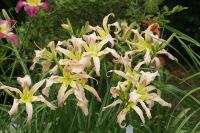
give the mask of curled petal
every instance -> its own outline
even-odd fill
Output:
[[[107,26],[109,16],[114,16],[112,17],[116,16],[112,13],[108,14],[108,15],[104,17],[103,22],[103,26],[104,30],[108,33],[109,32],[108,25]]]
[[[110,34],[106,34],[108,35],[103,39],[102,40],[98,45],[102,46],[99,48],[102,48],[106,43],[110,42],[112,48],[113,46],[114,48],[115,40],[117,39],[113,38]]]
[[[32,7],[34,6],[25,5],[24,8],[25,12],[30,16],[32,16],[30,17],[37,15],[35,14],[39,11],[39,7],[38,6]]]
[[[99,77],[100,73],[100,61],[98,57],[93,57],[93,60],[95,68],[96,73]]]
[[[113,98],[117,98],[115,97],[119,96],[120,92],[120,90],[125,91],[127,86],[129,82],[127,81],[123,81],[125,82],[118,82],[118,85],[115,87],[111,87],[110,92],[111,93]]]
[[[143,61],[139,63],[134,67],[134,71],[138,72],[141,66],[145,64],[145,62]]]
[[[121,128],[125,128],[126,127],[126,123],[122,124],[123,120],[124,121],[126,117],[126,115],[130,109],[130,108],[127,107],[125,108],[119,113],[117,117],[117,121],[119,124]]]
[[[113,72],[119,75],[119,76],[123,76],[121,77],[126,78],[126,74],[123,72],[119,70],[111,70],[108,72]]]
[[[34,68],[36,63],[40,61],[39,60],[43,57],[43,55],[46,50],[47,49],[43,49],[41,50],[35,50],[35,54],[37,55],[33,58],[33,63],[31,67],[30,68],[32,71]]]
[[[154,81],[157,76],[159,76],[159,75],[158,71],[154,72],[155,73],[141,71],[140,74],[141,72],[141,77],[139,82],[141,83],[139,84],[145,83],[145,85],[147,85],[151,83],[153,81]]]
[[[48,97],[49,95],[50,87],[55,83],[57,83],[58,76],[51,76],[50,78],[46,80],[46,85],[44,89],[42,89],[42,94]]]
[[[58,70],[58,65],[56,65],[50,70],[50,74],[55,75],[57,74]]]
[[[63,101],[65,101],[70,95],[74,93],[74,91],[75,90],[71,89],[69,90],[65,93],[63,97]]]
[[[171,104],[169,103],[168,103],[162,99],[160,98],[161,97],[155,94],[151,94],[151,96],[150,96],[152,100],[157,102],[163,106],[166,106],[171,108]]]
[[[145,104],[146,102],[148,104],[148,108],[151,109],[154,105],[154,101],[150,100],[145,100]]]
[[[148,118],[151,119],[152,116],[151,115],[150,109],[148,108],[144,102],[140,101],[139,101],[142,107],[145,111],[146,113]]]
[[[78,105],[86,116],[88,115],[88,110],[87,106],[88,104],[88,100],[86,99],[84,89],[79,85],[75,85],[77,86],[72,89],[74,89],[74,93],[76,97],[78,100],[77,107]]]
[[[156,57],[152,59],[152,62],[155,62],[156,69],[159,69],[161,65],[160,59],[157,57]]]
[[[157,54],[165,54],[165,55],[169,57],[167,58],[171,58],[169,59],[177,61],[179,60],[176,58],[171,54],[164,49],[160,50]]]
[[[31,80],[29,75],[25,75],[25,77],[21,78],[22,77],[18,77],[17,80],[21,85],[23,88],[29,89],[29,88],[31,84]]]
[[[121,28],[118,22],[116,22],[112,24],[108,24],[109,29],[112,25],[113,26],[115,27],[115,31],[114,34],[118,34],[121,30]]]
[[[83,45],[83,44],[87,43],[85,41],[84,42],[82,38],[77,38],[73,36],[72,37],[70,40],[72,43],[75,49],[75,51],[79,52],[80,53],[81,53],[81,49]]]
[[[31,123],[30,122],[32,118],[33,110],[32,104],[30,103],[26,103],[26,111],[28,116],[27,117],[27,123]]]
[[[58,106],[62,106],[63,102],[63,97],[65,93],[65,91],[66,91],[68,86],[64,84],[63,83],[58,92],[57,98],[58,100]]]
[[[83,35],[83,39],[88,43],[86,44],[90,44],[91,42],[95,43],[97,39],[96,33],[94,32],[91,34],[87,35]]]
[[[16,115],[18,112],[18,106],[20,102],[19,103],[19,99],[14,99],[13,104],[11,109],[8,113],[10,114],[8,115]]]
[[[115,101],[109,105],[105,107],[103,107],[102,111],[103,111],[108,108],[112,108],[116,106],[117,104],[121,104],[122,102],[122,101],[118,99],[118,100]]]
[[[84,88],[93,94],[97,99],[97,100],[101,102],[101,98],[99,96],[97,92],[93,87],[86,85],[84,85]]]
[[[132,107],[139,116],[142,122],[145,123],[145,119],[142,111],[138,106],[135,105],[133,106]]]
[[[108,48],[105,48],[102,52],[101,50],[98,54],[98,56],[104,55],[110,53],[116,58],[120,58],[120,55],[116,52],[117,51],[113,49],[106,47]]]
[[[69,50],[62,48],[58,46],[57,45],[56,50],[60,53],[62,53],[68,57],[68,58],[73,59],[75,58],[74,54]]]
[[[26,5],[27,4],[23,1],[25,0],[19,0],[17,4],[15,9],[17,13],[21,10],[22,7]]]

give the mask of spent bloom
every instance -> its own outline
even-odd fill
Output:
[[[21,86],[23,90],[22,91],[19,89],[14,87],[6,86],[4,85],[0,86],[0,89],[6,89],[10,91],[16,92],[19,96],[21,98],[15,98],[13,102],[13,105],[10,111],[9,112],[10,115],[14,115],[18,113],[18,105],[21,104],[25,104],[26,108],[27,116],[28,114],[27,121],[29,123],[31,121],[33,112],[32,102],[42,102],[46,105],[52,110],[55,110],[56,107],[49,102],[41,95],[34,95],[40,87],[44,84],[45,80],[45,79],[42,80],[37,83],[31,87],[31,81],[30,76],[26,75],[26,76],[22,78],[20,77],[17,78],[17,80]]]
[[[45,9],[45,11],[49,12],[47,11],[49,11],[49,6],[47,2],[42,2],[42,0],[19,0],[17,4],[15,9],[17,13],[21,10],[22,7],[24,7],[25,12],[30,16],[35,16],[40,9],[41,7]]]

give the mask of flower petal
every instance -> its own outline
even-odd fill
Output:
[[[38,82],[34,85],[33,86],[30,91],[31,91],[32,95],[33,94],[43,85],[46,80],[47,79],[44,79]]]
[[[103,22],[103,26],[104,30],[108,33],[109,32],[108,25],[107,26],[109,16],[114,16],[112,17],[116,16],[112,13],[108,14],[108,15],[104,17]]]
[[[118,34],[121,30],[121,28],[118,22],[114,22],[116,23],[108,24],[109,29],[112,25],[113,26],[115,27],[115,31],[114,34]]]
[[[101,99],[98,94],[96,90],[92,87],[88,85],[84,85],[84,88],[93,94],[97,99],[97,100],[101,102]]]
[[[19,82],[20,84],[23,88],[29,89],[29,88],[31,84],[31,80],[29,75],[25,75],[25,77],[21,78],[22,77],[17,77],[18,84]]]
[[[26,111],[28,116],[27,117],[27,123],[31,123],[30,122],[32,118],[33,112],[33,108],[31,103],[26,103]]]
[[[0,86],[0,90],[3,89],[7,89],[11,91],[13,91],[19,94],[20,94],[21,97],[22,93],[18,88],[6,86],[5,85],[1,85],[3,86]]]
[[[150,49],[146,49],[146,54],[145,52],[144,60],[145,64],[149,65],[151,61],[151,58]]]
[[[39,60],[43,57],[44,52],[45,54],[46,49],[41,49],[43,50],[35,50],[35,54],[37,55],[33,58],[33,63],[31,67],[30,68],[32,71],[34,68],[36,63],[40,61]]]
[[[142,111],[138,106],[135,105],[133,106],[132,107],[139,116],[142,122],[145,123],[145,119]]]
[[[157,102],[163,106],[166,106],[171,108],[171,104],[169,103],[168,103],[162,99],[160,98],[161,97],[155,94],[153,94],[151,95],[152,99],[151,97],[152,100]]]
[[[9,34],[8,32],[7,38],[11,40],[14,45],[20,44],[19,43],[19,41],[17,37],[14,33],[10,32]]]
[[[71,89],[69,90],[65,93],[63,97],[63,101],[65,101],[70,95],[74,93],[74,91],[75,90]]]
[[[125,108],[119,113],[117,117],[117,121],[119,124],[121,128],[125,128],[126,124],[127,123],[122,124],[123,120],[124,121],[126,117],[126,115],[130,109],[130,108],[127,107]]]
[[[160,50],[157,54],[165,54],[165,55],[169,57],[167,58],[170,58],[172,60],[178,61],[178,59],[164,49]]]
[[[151,117],[151,113],[150,110],[143,101],[139,101],[142,107],[145,111],[146,113],[148,118],[151,119],[152,115]]]
[[[17,13],[19,12],[22,7],[26,5],[27,4],[23,1],[25,0],[19,0],[17,4],[15,9]]]
[[[19,103],[19,99],[14,99],[12,107],[8,113],[10,114],[8,115],[16,115],[18,112],[18,106],[20,102]]]
[[[50,87],[55,83],[57,83],[58,76],[52,76],[48,79],[46,79],[46,85],[44,89],[42,89],[42,94],[48,97],[49,95]]]
[[[119,99],[110,104],[105,107],[103,107],[102,111],[103,111],[108,108],[112,108],[116,106],[117,104],[121,104],[123,102]]]
[[[56,108],[54,105],[49,102],[41,95],[37,96],[38,97],[34,100],[37,101],[41,101],[42,102],[46,105],[52,110],[55,110]]]
[[[39,7],[38,6],[34,7],[33,6],[25,5],[24,8],[25,12],[30,16],[32,16],[30,17],[37,15],[35,14],[39,11]]]
[[[116,58],[120,58],[120,55],[116,52],[117,51],[113,49],[106,47],[108,48],[106,48],[103,50],[99,52],[97,56],[98,56],[104,55],[110,53]]]
[[[63,103],[63,97],[65,93],[65,92],[67,89],[68,85],[62,84],[58,92],[57,98],[58,100],[58,106],[60,106],[61,107]]]
[[[141,71],[140,74],[141,72],[141,77],[139,82],[140,84],[145,83],[145,85],[146,85],[150,84],[153,80],[154,81],[157,76],[159,76],[159,75],[158,71],[154,72],[155,73]]]
[[[88,115],[88,110],[87,106],[88,104],[88,100],[86,99],[84,89],[79,85],[77,85],[77,86],[72,89],[74,89],[74,93],[75,95],[78,100],[77,107],[78,105],[86,116]]]
[[[137,93],[135,89],[134,91],[130,93],[129,103],[130,102],[134,102],[132,103],[137,104],[138,100],[142,95]]]
[[[95,70],[97,75],[100,76],[100,61],[99,57],[93,57],[94,67],[95,65]]]

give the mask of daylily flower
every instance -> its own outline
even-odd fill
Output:
[[[18,38],[17,37],[12,31],[12,29],[16,23],[16,21],[14,20],[1,20],[0,18],[0,39],[5,38],[6,38],[12,41],[13,44],[17,45],[19,42]]]
[[[31,121],[33,112],[32,102],[42,102],[48,106],[51,110],[55,110],[57,108],[49,102],[41,95],[36,96],[34,95],[37,91],[43,84],[45,81],[45,79],[42,80],[37,83],[30,88],[31,82],[31,80],[29,76],[27,74],[26,76],[22,78],[20,77],[17,78],[17,80],[21,85],[23,89],[23,91],[20,90],[20,89],[13,87],[6,86],[4,85],[0,86],[0,89],[8,89],[8,90],[16,92],[21,97],[18,99],[14,99],[12,108],[11,109],[9,112],[10,115],[14,115],[17,114],[18,110],[18,105],[21,104],[25,104],[26,106],[26,111],[28,115],[27,120],[28,124]]]
[[[103,22],[103,27],[98,27],[100,26],[92,27],[93,26],[89,27],[94,30],[92,31],[96,31],[98,34],[97,39],[102,41],[100,42],[103,44],[105,44],[109,42],[111,43],[112,47],[114,46],[115,42],[116,39],[111,36],[110,32],[110,28],[111,26],[115,27],[115,31],[114,34],[118,34],[121,30],[121,29],[118,22],[112,23],[113,24],[108,24],[108,20],[109,16],[113,16],[114,18],[114,14],[112,13],[108,14],[108,15],[104,17]]]
[[[89,56],[85,56],[83,55],[83,51],[82,46],[83,48],[83,44],[87,43],[81,39],[83,38],[77,38],[72,36],[72,38],[67,42],[71,42],[72,44],[73,45],[66,43],[62,43],[59,45],[57,45],[56,50],[60,53],[64,54],[65,56],[65,58],[64,59],[60,59],[59,63],[62,65],[68,66],[68,70],[75,73],[79,73],[84,72],[84,69],[90,65],[90,58]],[[63,46],[67,47],[66,49],[61,47]]]
[[[73,73],[68,70],[67,66],[65,66],[63,70],[63,76],[51,76],[47,81],[47,83],[45,87],[42,91],[44,95],[48,96],[50,87],[54,84],[61,84],[60,91],[59,89],[57,97],[58,101],[58,105],[61,106],[62,106],[63,102],[67,99],[69,95],[74,94],[78,100],[78,104],[77,105],[81,108],[85,115],[88,115],[87,103],[88,103],[87,99],[85,98],[85,94],[84,89],[88,90],[90,92],[94,95],[95,95],[98,101],[102,101],[101,100],[98,94],[94,88],[88,85],[86,85],[87,79],[91,78],[93,77],[91,77],[85,73]]]
[[[24,7],[25,12],[30,16],[35,16],[38,11],[39,11],[41,7],[45,9],[45,11],[49,12],[47,11],[49,11],[49,6],[47,2],[43,2],[40,0],[19,0],[17,4],[15,9],[17,13],[22,9],[20,8]]]
[[[118,104],[123,104],[124,106],[123,110],[119,113],[117,117],[117,121],[122,128],[123,128],[127,125],[122,123],[125,119],[127,113],[132,109],[138,114],[140,118],[144,124],[145,120],[142,109],[138,106],[139,103],[146,113],[148,118],[150,119],[151,118],[151,114],[150,110],[151,108],[154,104],[154,102],[157,102],[163,106],[171,107],[171,105],[160,98],[160,91],[154,86],[150,85],[151,82],[155,80],[155,79],[158,75],[158,71],[151,73],[153,72],[148,72],[140,71],[139,73],[139,69],[142,64],[145,62],[141,62],[143,63],[140,63],[135,67],[133,71],[128,70],[126,73],[116,70],[112,71],[126,79],[125,81],[121,82],[120,81],[116,87],[112,87],[110,91],[111,93],[113,98],[117,99],[111,104],[103,108],[103,110],[116,106]],[[157,93],[154,92],[157,91]]]
[[[177,59],[172,55],[164,49],[159,49],[161,48],[163,43],[168,42],[164,40],[160,38],[159,39],[159,35],[154,35],[154,31],[155,32],[153,29],[159,26],[157,25],[159,24],[155,23],[151,25],[145,30],[145,31],[140,34],[137,30],[132,29],[132,31],[135,35],[133,42],[127,40],[126,42],[131,45],[132,45],[135,53],[144,51],[145,52],[144,59],[145,64],[149,65],[150,63],[154,63],[154,61],[157,68],[160,66],[160,62],[158,57],[157,56],[157,55],[164,54],[170,58],[171,59],[177,61]],[[144,32],[144,38],[142,35]]]
[[[41,59],[42,68],[42,72],[47,72],[45,71],[49,70],[50,67],[53,61],[55,61],[56,58],[57,60],[57,54],[55,42],[53,42],[53,41],[49,43],[48,46],[49,50],[45,48],[41,50],[35,50],[36,55],[33,59],[33,63],[30,68],[32,70],[33,70],[37,62],[38,63]],[[57,65],[53,67],[50,71],[50,73],[56,74],[56,72],[58,67]],[[57,42],[60,43],[65,43],[63,42]]]
[[[83,46],[86,52],[83,53],[83,56],[90,56],[93,60],[93,61],[95,68],[96,73],[99,77],[100,73],[100,61],[99,57],[106,54],[110,53],[116,58],[120,58],[119,54],[113,49],[107,47],[103,50],[101,50],[105,44],[106,43],[97,42],[96,34],[95,32],[89,35],[86,35],[82,38],[84,38],[85,41],[86,39],[87,45],[86,42]]]

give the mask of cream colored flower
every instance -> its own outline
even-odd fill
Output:
[[[0,89],[7,89],[11,91],[13,91],[19,94],[20,98],[18,99],[14,99],[12,108],[11,109],[9,112],[10,115],[14,115],[18,113],[18,105],[21,104],[25,104],[26,106],[26,111],[28,115],[27,120],[28,124],[31,121],[33,112],[32,102],[42,102],[47,105],[47,106],[53,110],[57,109],[56,108],[56,107],[46,100],[42,95],[34,96],[34,95],[38,89],[42,86],[45,81],[45,79],[42,80],[37,83],[30,88],[31,82],[31,80],[29,76],[27,74],[26,76],[22,78],[20,77],[17,78],[17,80],[21,85],[23,89],[23,91],[20,91],[20,89],[13,87],[6,86],[4,85],[0,86]]]

